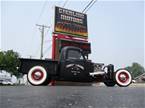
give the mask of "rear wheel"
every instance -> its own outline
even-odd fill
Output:
[[[130,85],[132,81],[132,76],[131,75],[128,71],[124,69],[121,69],[116,72],[115,77],[117,85],[122,86],[120,87],[125,87]]]
[[[48,84],[50,81],[48,74],[45,69],[44,67],[40,66],[36,66],[32,67],[29,71],[27,76],[28,80],[30,83],[31,84],[37,86],[44,85],[48,85]]]

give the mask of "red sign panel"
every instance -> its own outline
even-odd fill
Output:
[[[57,60],[59,59],[61,49],[66,46],[72,46],[77,47],[82,49],[85,55],[86,54],[87,55],[91,53],[91,47],[90,43],[81,41],[77,41],[62,39],[56,38],[55,41],[55,47],[53,55],[54,53],[54,59]]]

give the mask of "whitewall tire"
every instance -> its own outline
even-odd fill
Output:
[[[48,76],[46,70],[45,71],[44,67],[40,66],[36,66],[32,67],[29,71],[28,74],[27,78],[28,76],[28,81],[33,85],[39,86],[37,85],[42,85],[48,80]]]
[[[130,73],[126,70],[125,69],[121,69],[117,71],[115,75],[116,82],[119,86],[124,87],[129,86],[130,85],[132,81],[132,77]]]

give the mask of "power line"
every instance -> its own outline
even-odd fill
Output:
[[[95,0],[91,5],[84,13],[85,13],[98,1],[96,0]]]
[[[43,4],[39,15],[37,19],[35,24],[38,23],[43,13],[46,6],[46,4],[47,0],[45,0]],[[40,51],[38,50],[38,48],[36,52]],[[36,32],[35,31],[35,33],[36,33]]]
[[[52,46],[52,42],[49,46],[50,47],[47,47],[44,51],[43,55],[45,56]]]
[[[45,36],[49,33],[50,29],[49,29],[45,32]],[[52,27],[50,26],[49,26],[50,28]]]
[[[43,13],[47,3],[46,4],[47,0],[45,0],[44,4],[43,5],[40,13],[36,23],[38,23]]]
[[[84,12],[94,0],[90,1],[92,2],[88,2],[90,3],[83,9],[82,13],[84,13]]]
[[[65,7],[68,1],[69,0],[66,0],[63,5],[62,7]]]
[[[86,13],[95,3],[97,0],[94,0],[90,1],[88,5],[83,9],[82,13]]]

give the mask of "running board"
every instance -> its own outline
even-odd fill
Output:
[[[89,73],[91,77],[92,76],[99,75],[104,75],[106,73],[102,71],[98,71],[98,72]]]

